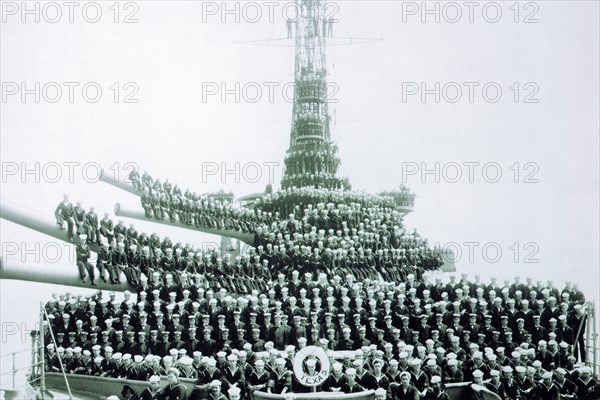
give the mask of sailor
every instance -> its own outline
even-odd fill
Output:
[[[485,384],[486,388],[496,394],[501,398],[506,398],[506,392],[505,394],[504,384],[500,380],[500,371],[493,369],[490,372],[490,377],[491,377],[489,382]]]
[[[271,375],[269,382],[269,393],[280,394],[284,394],[291,391],[291,376],[287,376],[292,373],[286,369],[285,366],[286,363],[284,358],[277,358],[275,363],[276,365],[275,369]]]
[[[577,389],[578,389],[576,385],[570,380],[566,378],[567,372],[565,369],[559,367],[555,371],[555,378],[554,383],[558,388],[562,399],[572,399],[576,398]]]
[[[140,396],[140,400],[156,400],[160,399],[161,392],[160,387],[160,377],[157,375],[152,375],[148,380],[150,386],[142,392]]]
[[[469,399],[474,400],[481,400],[485,399],[485,398],[481,390],[480,391],[481,387],[484,375],[482,371],[478,370],[475,370],[472,374],[473,378],[473,382],[475,385],[479,385],[480,387],[470,388],[470,395]]]
[[[55,217],[58,225],[64,230],[64,223],[67,222],[68,234],[69,240],[72,240],[75,234],[75,227],[74,208],[71,202],[70,204],[68,194],[63,194],[63,200],[57,207],[55,211]]]
[[[209,400],[227,400],[227,397],[221,393],[221,381],[217,380],[213,380],[210,384],[210,393],[208,397]]]
[[[411,380],[411,376],[410,372],[402,372],[400,375],[400,385],[395,384],[390,386],[390,390],[392,394],[392,399],[403,400],[419,400],[419,392],[416,387],[413,386],[410,381]]]
[[[429,379],[426,373],[421,370],[421,360],[418,358],[414,358],[410,363],[412,369],[411,376],[412,374],[411,381],[414,382],[414,386],[419,390],[420,395],[424,395],[429,384]]]
[[[580,375],[576,382],[577,388],[577,396],[579,400],[591,400],[598,397],[593,397],[592,391],[597,391],[597,385],[596,381],[592,376],[592,367],[584,366],[579,369]]]
[[[133,356],[134,362],[127,373],[127,379],[146,381],[148,373],[147,372],[146,367],[142,365],[144,357],[140,355]]]
[[[373,373],[365,380],[363,385],[367,389],[371,389],[375,390],[379,388],[382,388],[387,391],[390,385],[390,381],[388,376],[386,376],[383,372],[384,361],[380,359],[375,359],[372,363],[373,369]]]
[[[193,365],[193,359],[189,357],[185,356],[179,360],[178,365],[180,369],[181,375],[179,375],[183,378],[196,379],[198,379],[198,375],[197,371],[193,368],[192,363]]]
[[[425,396],[422,398],[425,400],[449,400],[449,396],[444,390],[441,384],[441,378],[437,375],[433,375],[430,381],[431,385]]]
[[[112,284],[120,284],[120,275],[121,271],[127,267],[127,256],[125,252],[125,244],[122,242],[117,242],[117,250],[113,252],[111,265],[107,267],[109,272],[109,276]]]
[[[542,383],[537,386],[534,392],[538,397],[545,400],[559,400],[562,398],[558,386],[553,383],[553,374],[550,372],[545,372],[542,376]]]
[[[254,364],[254,370],[250,373],[247,381],[250,394],[257,390],[264,391],[267,386],[269,382],[269,372],[265,371],[264,364],[263,360],[257,359]]]
[[[210,382],[216,380],[220,380],[222,375],[220,371],[216,367],[217,363],[212,357],[207,360],[206,368],[200,375],[198,378],[198,385],[202,388],[206,390],[210,389]]]
[[[238,386],[242,387],[245,383],[245,378],[244,374],[242,370],[238,365],[238,356],[234,354],[227,355],[227,366],[222,369],[222,380],[224,384],[224,390],[228,390],[231,386]]]
[[[45,370],[51,372],[60,372],[60,363],[57,353],[56,355],[54,344],[50,344],[46,346],[45,363]]]
[[[178,369],[174,368],[170,368],[167,373],[168,385],[164,387],[161,391],[161,395],[164,400],[185,400],[187,397],[186,392],[186,388],[179,381],[179,377],[180,373]]]
[[[228,400],[240,400],[241,398],[241,389],[237,387],[231,387],[228,391],[228,396],[229,394]]]
[[[113,242],[114,234],[113,229],[114,231],[114,226],[113,221],[109,218],[109,213],[105,213],[103,218],[100,222],[100,226],[99,231],[100,235],[104,237],[107,241],[110,246]]]
[[[352,393],[356,393],[361,392],[366,390],[356,382],[356,369],[352,368],[348,368],[345,372],[346,381],[341,388],[341,392],[348,394]]]
[[[96,286],[94,273],[94,269],[93,265],[89,261],[91,255],[91,251],[87,243],[87,235],[83,234],[79,235],[80,243],[76,247],[76,255],[77,265],[82,283],[86,283],[87,274],[89,276],[92,286]]]

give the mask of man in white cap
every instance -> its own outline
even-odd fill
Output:
[[[164,387],[161,391],[162,399],[175,400],[184,400],[187,398],[186,389],[184,385],[179,382],[179,377],[180,373],[178,369],[174,368],[170,368],[167,373],[168,385]]]
[[[217,361],[213,358],[209,358],[206,364],[206,368],[200,374],[198,378],[198,385],[203,387],[205,390],[209,389],[210,382],[221,379],[221,372],[217,368]]]
[[[559,389],[553,382],[553,376],[552,372],[545,372],[542,376],[542,383],[538,385],[535,390],[535,394],[540,398],[546,400],[561,400]]]
[[[196,370],[192,367],[193,361],[193,359],[189,357],[185,356],[179,360],[178,365],[180,369],[181,375],[182,378],[197,379],[198,379],[198,374]]]
[[[324,384],[323,389],[325,391],[339,391],[344,384],[346,380],[343,373],[343,365],[337,361],[332,364],[332,372]]]
[[[244,374],[242,370],[238,365],[238,356],[234,354],[229,354],[227,357],[227,366],[222,369],[222,381],[225,385],[224,386],[224,390],[228,391],[230,387],[237,386],[243,387],[245,383],[245,378]]]
[[[237,387],[231,387],[228,391],[228,400],[240,400],[241,398],[241,389]]]
[[[153,375],[148,379],[149,387],[142,392],[140,396],[140,400],[158,400],[160,395],[160,377],[157,375]]]
[[[271,393],[280,394],[284,394],[291,391],[292,380],[290,378],[292,372],[286,369],[286,364],[285,359],[281,358],[277,358],[275,362],[275,369],[271,375],[269,382],[269,389]]]
[[[449,400],[448,394],[444,391],[441,383],[442,381],[440,375],[435,375],[431,377],[430,384],[430,391],[429,389],[424,397],[424,400]]]
[[[391,392],[394,393],[397,399],[415,400],[419,400],[420,398],[419,392],[415,386],[411,384],[411,373],[407,371],[400,373],[400,384],[394,383],[391,386]]]
[[[597,398],[590,395],[593,390],[597,391],[597,384],[596,380],[592,376],[592,367],[584,366],[579,369],[580,375],[576,382],[577,388],[577,393],[578,399],[583,400],[591,400]]]
[[[208,399],[213,400],[227,400],[227,397],[222,394],[221,391],[221,381],[217,380],[213,380],[210,384],[210,393],[208,397]]]
[[[51,343],[46,346],[45,359],[46,367],[47,371],[56,372],[60,372],[60,364],[59,357],[56,352],[54,344]]]
[[[558,387],[560,395],[561,395],[561,399],[574,399],[576,396],[578,388],[572,381],[566,378],[567,373],[568,372],[564,369],[560,367],[555,369],[555,377],[554,384]]]
[[[496,394],[502,399],[506,398],[505,390],[504,385],[500,380],[500,371],[493,369],[490,372],[490,382],[485,383],[485,387],[489,390]]]
[[[146,380],[148,375],[146,368],[142,364],[144,358],[140,355],[133,356],[134,362],[133,364],[127,372],[127,378],[134,380]]]
[[[254,364],[255,366],[253,372],[252,370],[247,379],[249,392],[252,393],[257,390],[264,391],[269,383],[269,373],[265,369],[263,360],[257,359]]]
[[[87,243],[87,235],[83,234],[79,234],[80,243],[76,247],[76,262],[79,272],[82,283],[86,283],[87,274],[89,276],[92,286],[97,286],[95,282],[95,276],[94,267],[89,261],[91,255],[91,251]]]
[[[473,382],[475,385],[470,387],[470,395],[469,399],[474,400],[482,400],[485,398],[481,390],[482,389],[484,373],[479,370],[475,370],[472,374],[473,378]]]
[[[345,372],[346,381],[341,388],[341,392],[348,394],[351,393],[356,393],[361,392],[366,390],[356,382],[356,370],[353,368],[348,368]]]

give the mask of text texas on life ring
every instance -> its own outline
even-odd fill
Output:
[[[298,351],[294,358],[293,367],[295,376],[299,382],[303,385],[311,387],[317,386],[325,382],[325,380],[329,377],[330,371],[330,362],[324,349],[316,346],[307,346]],[[309,356],[314,356],[320,361],[320,370],[315,370],[315,375],[309,375],[303,368],[305,359]]]

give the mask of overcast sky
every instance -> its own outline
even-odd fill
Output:
[[[440,9],[439,23],[417,3],[396,1],[344,1],[330,4],[327,14],[336,19],[330,44],[348,44],[351,38],[384,38],[378,42],[327,48],[334,125],[331,132],[340,147],[341,173],[350,177],[354,189],[375,192],[397,188],[403,179],[417,195],[415,211],[406,218],[406,226],[417,229],[433,243],[460,243],[458,271],[505,278],[518,274],[536,279],[578,282],[590,297],[598,296],[598,139],[599,127],[598,2],[532,2],[511,8],[512,2],[483,3],[474,10],[430,2],[428,7]],[[60,21],[52,23],[57,11],[40,3],[40,23],[21,11],[19,2],[3,10],[1,64],[2,91],[1,150],[3,173],[1,198],[49,220],[64,191],[101,211],[110,211],[116,201],[138,206],[135,196],[95,182],[95,164],[124,176],[127,162],[202,193],[223,188],[239,196],[263,190],[269,180],[267,163],[275,164],[274,187],[278,186],[290,132],[291,104],[282,88],[293,81],[294,51],[292,40],[261,42],[272,46],[241,45],[235,41],[286,38],[284,10],[293,15],[285,3],[274,3],[272,19],[267,3],[238,3],[239,14],[222,14],[221,3],[145,1],[121,4],[118,17],[110,2],[99,2],[102,15],[97,23],[86,22],[95,18],[95,7],[76,7],[71,24],[65,6]],[[2,220],[2,241],[48,240]],[[53,162],[63,166],[57,183],[36,183],[32,175],[21,177],[21,167],[33,168],[40,161],[41,180],[53,178]],[[215,240],[138,222],[142,230],[167,232],[178,241]],[[22,81],[31,90],[40,82],[40,102],[36,104],[33,93],[21,98]],[[240,162],[239,174],[207,175],[217,166],[233,169]],[[233,93],[221,98],[222,85],[235,91],[236,82],[242,88],[238,104]],[[432,174],[421,176],[422,168],[434,169],[439,162],[440,182]],[[73,184],[68,181],[66,162],[76,162]],[[72,104],[65,82],[76,82]],[[472,261],[468,256],[468,242],[477,242]],[[92,104],[95,86],[103,91],[98,101]],[[2,282],[3,305],[7,288],[17,284]],[[56,103],[49,102],[56,97],[56,85],[63,89]],[[469,182],[469,165],[473,165],[473,182]],[[462,178],[456,180],[457,165],[461,166]],[[263,16],[252,23],[257,8]],[[88,101],[81,92],[88,83]],[[90,165],[84,180],[82,165]],[[455,103],[458,87],[463,95]],[[431,91],[422,99],[422,88]]]

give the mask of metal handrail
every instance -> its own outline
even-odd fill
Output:
[[[0,355],[0,359],[3,358],[13,356],[17,354],[26,353],[24,352],[28,352],[32,351],[29,349],[25,349],[27,350],[18,351],[16,352],[6,353],[2,355]]]
[[[0,376],[10,374],[12,374],[17,371],[28,369],[35,366],[42,364],[44,364],[44,362],[35,362],[37,363],[33,363],[29,366],[27,366],[19,368],[14,368],[11,370],[6,372],[0,373]]]

